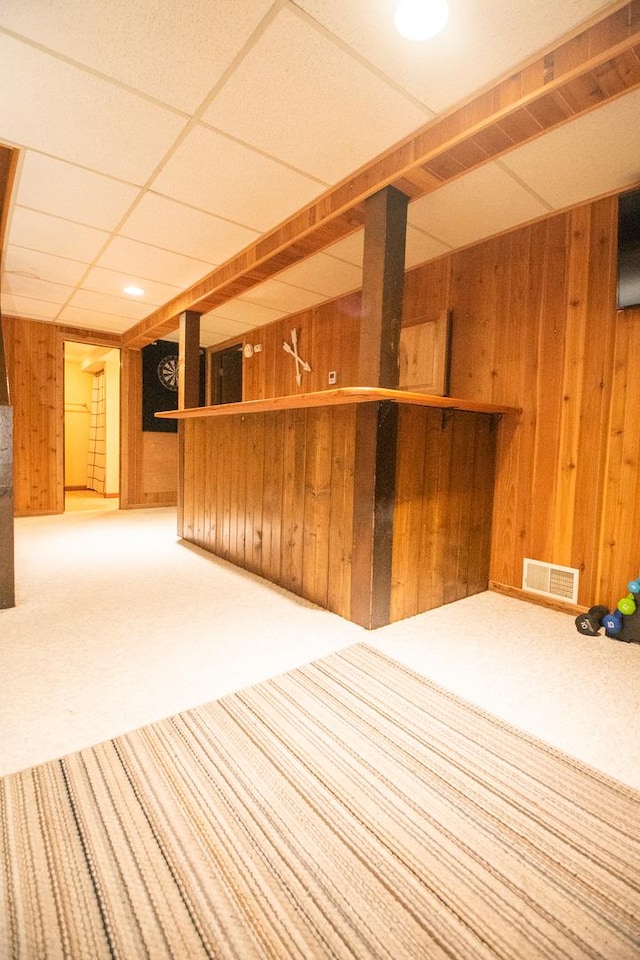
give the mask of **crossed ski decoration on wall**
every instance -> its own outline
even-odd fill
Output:
[[[296,366],[296,382],[299,387],[302,381],[302,371],[311,372],[311,368],[308,362],[304,360],[299,356],[298,349],[297,331],[294,327],[291,331],[291,345],[286,340],[283,344],[283,349],[294,358]]]

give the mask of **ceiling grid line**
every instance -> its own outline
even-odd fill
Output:
[[[487,0],[480,11],[472,0],[458,0],[444,34],[422,45],[412,45],[393,34],[391,5],[361,0],[195,0],[163,8],[154,0],[113,0],[106,18],[102,1],[5,0],[0,9],[0,142],[19,147],[20,157],[5,238],[1,311],[88,330],[92,325],[137,346],[156,333],[173,337],[177,307],[202,309],[203,346],[223,342],[230,330],[248,329],[354,290],[361,275],[363,199],[389,183],[410,194],[407,264],[413,266],[559,210],[638,184],[640,145],[640,39],[638,2],[571,1]],[[137,278],[149,291],[136,303],[122,295],[123,283]],[[545,81],[526,87],[539,70]]]

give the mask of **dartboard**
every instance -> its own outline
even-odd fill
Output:
[[[178,358],[174,355],[168,355],[158,363],[157,372],[160,382],[165,388],[174,392],[178,390]]]

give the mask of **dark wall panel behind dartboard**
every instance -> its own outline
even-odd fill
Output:
[[[142,430],[157,432],[177,432],[177,421],[160,419],[155,418],[155,412],[177,409],[178,401],[178,344],[171,341],[157,340],[142,349]],[[200,350],[200,405],[204,405],[205,391],[204,371],[205,367],[204,351]]]

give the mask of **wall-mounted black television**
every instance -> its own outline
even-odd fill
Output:
[[[618,273],[617,304],[619,309],[640,306],[640,189],[623,194],[619,198],[618,225]]]

